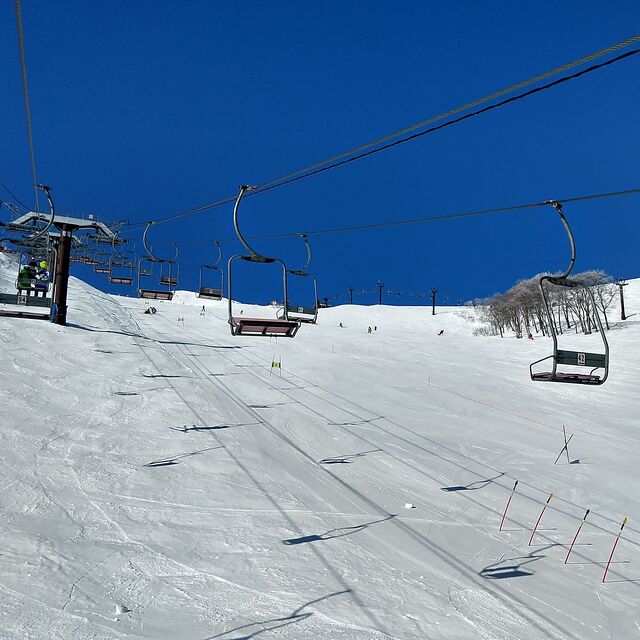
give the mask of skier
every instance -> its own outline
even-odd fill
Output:
[[[370,325],[368,328],[368,334],[371,334],[372,333],[372,329]]]

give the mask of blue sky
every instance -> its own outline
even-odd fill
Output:
[[[235,193],[239,184],[258,184],[635,35],[640,19],[640,4],[634,1],[603,2],[240,2],[48,2],[37,0],[22,5],[38,179],[52,186],[59,211],[140,222],[170,215]],[[394,220],[637,187],[640,90],[640,55],[584,78],[348,166],[245,201],[241,224],[247,234],[286,233]],[[393,291],[429,291],[433,286],[451,301],[492,294],[538,272],[563,268],[567,257],[567,242],[551,208],[509,214],[314,238],[312,271],[318,276],[321,295],[333,296],[350,288],[371,289],[380,279]],[[637,255],[639,195],[567,206],[566,213],[575,231],[578,251],[577,270],[601,268],[616,277],[640,277]],[[13,2],[0,6],[3,106],[0,179],[28,204],[33,202]],[[157,254],[172,255],[171,241],[181,242],[181,288],[196,288],[199,264],[215,257],[213,245],[192,242],[233,237],[231,205],[154,228],[150,238]],[[234,289],[239,299],[261,301],[281,297],[275,272],[241,264]],[[305,261],[304,245],[297,239],[256,242],[257,247],[297,268]],[[104,279],[78,267],[75,273],[108,290]],[[309,290],[294,282],[292,298],[308,296]],[[225,260],[241,246],[232,241],[223,245]],[[412,304],[413,298],[392,296],[384,300],[394,304]],[[374,303],[378,297],[356,296],[357,302]],[[141,252],[140,230],[130,237]]]

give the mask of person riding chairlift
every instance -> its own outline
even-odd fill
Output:
[[[24,265],[19,269],[18,280],[18,287],[29,288],[32,282],[31,270],[28,265]]]

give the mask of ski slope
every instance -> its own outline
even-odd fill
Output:
[[[72,278],[68,328],[39,321],[0,318],[2,416],[0,471],[0,639],[152,638],[194,640],[268,638],[361,640],[378,638],[484,640],[640,638],[640,453],[638,367],[640,352],[640,280],[630,281],[625,293],[628,321],[612,310],[610,379],[600,389],[529,381],[528,364],[550,352],[549,341],[474,337],[468,310],[416,308],[346,306],[321,310],[318,326],[303,326],[295,339],[231,338],[226,320],[226,302],[198,301],[193,293],[179,292],[172,302],[155,302],[157,315],[144,315],[144,300],[108,296]],[[630,516],[605,585],[600,579],[623,517]],[[569,544],[587,507],[591,511],[569,562],[563,565]],[[514,480],[520,481],[502,532],[497,529]],[[550,492],[554,493],[531,547],[530,533]],[[567,458],[554,462],[563,445],[562,425],[572,437]],[[0,285],[13,279],[3,256]],[[270,366],[273,358],[282,359],[282,375]],[[274,312],[243,305],[246,314]],[[585,346],[597,336],[572,338]]]

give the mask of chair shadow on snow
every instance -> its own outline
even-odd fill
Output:
[[[217,345],[198,343],[187,342],[166,340],[167,341],[159,340],[157,342],[160,344],[173,345],[190,346],[206,348],[215,349],[241,349],[245,347],[237,345]]]
[[[127,331],[122,331],[99,328],[100,327],[85,326],[72,322],[68,322],[67,327],[78,329],[90,332],[104,333],[120,335],[142,339],[148,340],[149,338],[145,335],[140,333]]]
[[[340,422],[329,422],[328,424],[331,426],[354,426],[367,424],[384,418],[384,416],[379,416],[374,418],[368,419],[364,419],[339,423]]]
[[[170,378],[193,378],[196,376],[188,375],[182,375],[160,374],[148,374],[142,373],[138,374],[145,378],[150,378],[154,379],[161,378],[169,379]]]
[[[504,475],[504,473],[501,473],[493,477],[486,479],[473,482],[466,485],[453,486],[441,487],[441,491],[450,492],[465,491],[476,490],[484,488],[496,480]]]
[[[295,404],[297,404],[297,401],[293,401],[289,402],[278,402],[270,404],[252,404],[246,405],[250,408],[255,409],[266,409],[274,407]]]
[[[394,518],[396,514],[391,514],[381,519],[359,525],[348,527],[344,527],[333,529],[321,534],[312,534],[295,538],[282,540],[283,544],[290,546],[319,541],[324,541],[347,536],[360,532],[372,525],[380,523]]]
[[[194,424],[190,426],[186,425],[179,427],[168,427],[172,430],[184,433],[203,431],[220,430],[224,429],[263,424],[262,422],[254,422],[250,423],[230,424],[208,425],[196,425]]]
[[[182,454],[177,455],[152,461],[145,464],[142,466],[153,468],[170,466],[178,464],[178,460],[183,458],[201,454],[212,450],[224,448],[220,445]]]
[[[357,458],[366,456],[367,454],[381,451],[383,450],[378,448],[353,454],[349,454],[340,456],[336,456],[325,458],[319,461],[320,464],[349,464],[353,462]]]
[[[505,579],[519,577],[533,576],[535,572],[522,567],[532,563],[545,557],[541,552],[556,546],[563,546],[558,543],[553,543],[532,552],[525,556],[520,556],[506,559],[502,558],[497,562],[482,569],[479,573],[480,576],[487,579]]]
[[[212,636],[209,636],[202,640],[214,640],[218,638],[226,638],[226,640],[250,640],[265,632],[272,631],[304,620],[312,616],[314,612],[304,612],[305,608],[333,597],[350,593],[352,589],[346,589],[341,591],[335,592],[315,599],[302,605],[293,611],[290,615],[278,618],[273,618],[245,624]],[[243,635],[231,637],[229,635],[241,631]],[[255,630],[251,630],[252,626]]]

